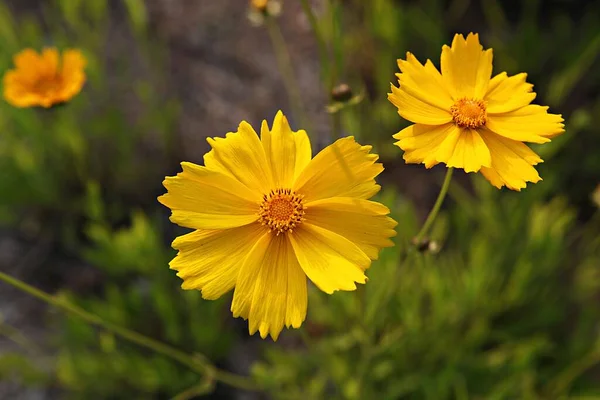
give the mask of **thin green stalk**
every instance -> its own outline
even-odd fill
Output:
[[[428,233],[432,226],[438,214],[445,197],[448,191],[450,184],[453,172],[453,168],[448,168],[445,177],[444,181],[435,203],[428,216],[424,224],[419,232],[415,238],[415,243],[418,245]]]
[[[311,133],[309,122],[303,106],[300,92],[295,75],[290,56],[286,43],[279,26],[272,16],[266,16],[265,20],[276,57],[279,69],[282,75],[283,81],[293,112],[298,118],[303,129]]]
[[[248,378],[224,371],[217,368],[208,362],[204,356],[198,355],[190,355],[180,350],[156,340],[104,320],[99,316],[89,312],[73,304],[62,298],[51,295],[7,274],[0,272],[0,280],[53,306],[59,308],[76,316],[88,323],[102,328],[128,341],[149,349],[166,356],[180,363],[201,374],[205,374],[215,380],[231,386],[247,390],[257,390],[256,385]]]
[[[28,351],[32,351],[39,354],[39,349],[35,343],[30,340],[17,329],[7,324],[0,320],[0,336],[2,336],[23,348],[24,350]]]
[[[341,112],[344,110],[340,110],[332,114],[332,131],[333,141],[334,141],[342,137],[342,129]]]
[[[340,76],[343,69],[343,57],[342,26],[342,10],[340,2],[337,0],[332,0],[329,2],[332,19],[332,34],[333,64],[332,79],[334,83],[340,79]]]
[[[316,37],[320,62],[321,62],[323,79],[326,85],[328,93],[333,88],[334,84],[330,74],[330,61],[328,55],[327,45],[315,15],[309,3],[309,0],[301,0],[302,8]]]

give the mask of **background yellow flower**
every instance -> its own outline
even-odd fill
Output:
[[[367,279],[364,273],[381,248],[394,245],[389,238],[395,235],[395,221],[388,217],[389,209],[379,203],[367,200],[380,190],[374,179],[383,169],[376,154],[370,154],[371,146],[361,146],[351,137],[342,138],[323,150],[312,161],[310,141],[305,131],[293,132],[281,111],[275,118],[272,129],[263,121],[260,138],[248,123],[242,121],[236,133],[228,133],[225,138],[208,139],[213,149],[204,157],[205,167],[183,162],[183,172],[164,181],[168,193],[158,198],[161,203],[172,209],[171,221],[196,230],[178,238],[172,244],[179,252],[170,265],[184,281],[183,289],[200,289],[205,299],[217,299],[235,287],[231,309],[234,315],[248,319],[250,335],[258,330],[264,339],[269,333],[275,341],[284,326],[298,328],[305,318],[307,306],[306,276],[324,292],[329,293],[339,290],[356,290],[356,283],[365,283]]]
[[[401,72],[398,76],[399,87],[393,86],[388,98],[398,109],[398,113],[404,118],[415,123],[395,135],[396,144],[405,151],[404,158],[407,163],[423,163],[428,169],[439,163],[471,172],[480,172],[496,187],[506,186],[516,191],[525,187],[527,182],[537,182],[541,179],[533,166],[543,160],[522,142],[545,143],[565,130],[561,115],[549,114],[546,107],[528,104],[537,96],[532,90],[533,85],[526,83],[526,74],[522,73],[511,77],[504,72],[492,77],[492,49],[483,50],[477,34],[470,33],[466,38],[459,34],[455,35],[451,48],[443,45],[441,57],[441,74],[429,59],[423,66],[412,53],[407,53],[407,60],[397,60]]]
[[[14,56],[15,69],[6,72],[4,76],[4,98],[12,105],[18,107],[26,107],[39,106],[47,108],[59,103],[66,102],[81,91],[86,79],[84,69],[86,61],[80,51],[72,49],[66,50],[62,53],[62,58],[56,48],[46,48],[40,54],[32,49],[25,49]]]

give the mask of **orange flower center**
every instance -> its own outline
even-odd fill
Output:
[[[480,100],[463,98],[458,100],[450,109],[454,123],[461,128],[478,128],[486,124],[486,105],[484,101]]]
[[[297,194],[290,189],[277,189],[272,191],[267,195],[263,195],[263,200],[260,205],[259,214],[259,222],[263,225],[269,228],[269,232],[274,232],[278,235],[285,232],[292,232],[295,227],[303,221],[305,212],[302,200],[303,196]]]
[[[60,75],[54,75],[50,76],[43,76],[38,79],[35,83],[33,87],[33,91],[43,96],[45,96],[57,92],[62,86],[62,79]]]

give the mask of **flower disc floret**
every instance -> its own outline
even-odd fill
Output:
[[[271,191],[268,195],[264,195],[259,211],[259,222],[268,228],[270,232],[274,232],[278,235],[287,232],[292,232],[294,228],[302,222],[305,212],[304,206],[302,200],[303,196],[297,194],[290,189],[277,189]]]
[[[474,129],[479,128],[485,125],[487,116],[486,113],[486,106],[484,101],[474,99],[462,98],[457,101],[450,109],[454,123],[461,128],[470,128]]]

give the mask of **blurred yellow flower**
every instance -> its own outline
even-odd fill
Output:
[[[307,307],[307,277],[321,290],[330,294],[338,290],[356,290],[356,283],[365,283],[367,279],[364,272],[377,257],[380,249],[394,245],[389,238],[395,235],[395,221],[388,217],[389,211],[383,204],[367,200],[380,190],[374,179],[383,169],[376,154],[370,154],[371,146],[361,146],[351,137],[341,138],[313,158],[309,139],[305,131],[292,131],[284,115],[278,111],[271,129],[263,120],[260,138],[248,122],[241,122],[237,132],[228,133],[225,138],[208,138],[212,150],[204,156],[204,166],[182,162],[183,171],[174,177],[167,177],[163,183],[168,192],[158,200],[172,210],[171,221],[195,231],[176,238],[172,245],[179,253],[170,265],[183,280],[182,289],[201,289],[204,299],[216,299],[235,288],[231,308],[234,316],[248,319],[250,335],[258,331],[263,339],[269,334],[275,341],[284,326],[298,328],[305,319]]]
[[[15,107],[26,107],[39,106],[47,108],[59,103],[66,102],[81,91],[86,78],[84,70],[86,61],[79,50],[64,50],[61,61],[57,48],[46,48],[40,54],[31,49],[25,49],[14,56],[15,69],[7,71],[4,76],[4,98]]]
[[[401,73],[397,74],[399,87],[393,86],[388,98],[397,108],[400,116],[414,123],[393,136],[399,140],[395,144],[405,151],[404,158],[407,163],[423,163],[428,169],[439,163],[471,172],[480,172],[497,188],[504,186],[517,191],[526,187],[526,182],[537,182],[541,180],[534,166],[543,160],[522,142],[545,143],[565,130],[561,115],[549,114],[546,107],[529,104],[537,96],[532,90],[533,85],[526,83],[526,74],[522,73],[509,77],[504,71],[492,78],[492,49],[483,50],[477,34],[470,33],[466,39],[461,35],[455,35],[451,47],[443,45],[441,57],[441,74],[429,59],[423,66],[412,53],[407,53],[407,60],[397,60]]]
[[[251,6],[256,9],[262,11],[266,9],[268,4],[269,0],[251,0]]]

